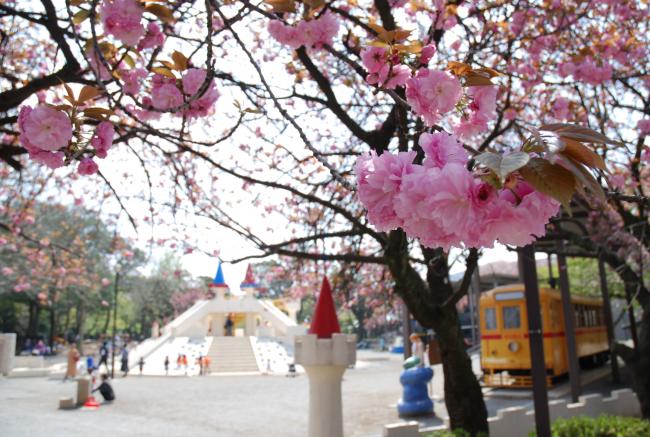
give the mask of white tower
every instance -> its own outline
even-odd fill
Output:
[[[322,288],[314,312],[313,320],[310,329],[309,334],[295,337],[295,361],[305,368],[309,381],[309,437],[343,437],[342,397],[341,390],[342,377],[346,368],[356,362],[356,335],[341,334],[328,279],[324,278]]]

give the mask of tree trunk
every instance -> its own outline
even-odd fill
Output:
[[[38,336],[38,329],[40,314],[41,307],[37,302],[31,301],[29,303],[29,318],[26,335],[26,338],[31,339],[33,342]]]
[[[426,284],[409,262],[408,253],[408,242],[402,230],[390,232],[385,255],[395,283],[395,291],[403,298],[410,312],[423,327],[433,329],[438,338],[443,365],[445,401],[452,429],[463,429],[473,435],[488,433],[487,412],[480,385],[472,370],[471,361],[466,352],[464,338],[461,332],[456,306],[447,302],[453,292],[448,276],[448,259],[441,249],[423,249],[428,268]]]
[[[50,307],[50,314],[49,345],[52,351],[53,349],[54,351],[54,338],[56,334],[56,320],[57,322],[56,314],[55,305],[53,301]]]
[[[68,308],[66,312],[64,324],[63,329],[64,336],[65,336],[67,340],[67,337],[70,324],[70,314],[72,309],[70,308]]]
[[[111,308],[110,304],[107,308],[106,318],[105,321],[102,333],[106,336],[108,332],[111,315]]]
[[[80,355],[84,355],[83,348],[83,342],[85,334],[84,328],[85,316],[85,312],[83,306],[80,304],[77,308],[76,315],[77,335],[76,342]]]
[[[650,307],[644,307],[643,315],[639,327],[637,349],[633,349],[621,344],[615,344],[615,350],[616,354],[622,357],[626,364],[632,371],[633,383],[634,389],[639,399],[642,416],[646,419],[650,419],[650,314]]]

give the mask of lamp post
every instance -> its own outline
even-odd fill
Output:
[[[113,322],[112,343],[111,373],[111,379],[114,379],[115,355],[116,341],[116,330],[117,312],[117,308],[119,284],[119,271],[116,271],[115,275],[114,290]]]

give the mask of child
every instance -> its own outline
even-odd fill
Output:
[[[88,355],[86,359],[86,365],[88,373],[91,377],[94,370],[94,359],[92,355]]]
[[[142,376],[144,364],[145,364],[143,357],[140,357],[138,364],[141,377]]]
[[[99,391],[106,402],[107,401],[114,401],[115,397],[112,387],[108,381],[108,374],[102,374],[101,377],[102,381],[99,386],[92,390],[92,392]]]

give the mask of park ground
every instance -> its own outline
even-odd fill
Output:
[[[60,378],[0,378],[0,437],[45,436],[49,437],[104,436],[229,437],[250,436],[305,437],[308,414],[308,379],[303,373],[294,378],[259,375],[185,377],[143,377],[132,375],[126,378],[117,378],[113,383],[117,398],[114,403],[102,405],[96,410],[57,410],[58,398],[74,396],[76,385],[71,382],[63,383]],[[381,352],[359,351],[357,367],[346,371],[343,384],[344,422],[346,437],[376,437],[381,435],[383,425],[399,421],[396,410],[396,404],[402,392],[398,380],[401,369],[401,356]],[[523,393],[517,397],[487,397],[487,403],[490,416],[495,415],[497,409],[518,405],[531,406],[530,398]],[[446,416],[442,392],[443,380],[440,365],[434,366],[433,397],[437,417]],[[613,389],[605,382],[599,382],[585,392]],[[443,423],[437,418],[430,418],[423,421],[430,426]]]

